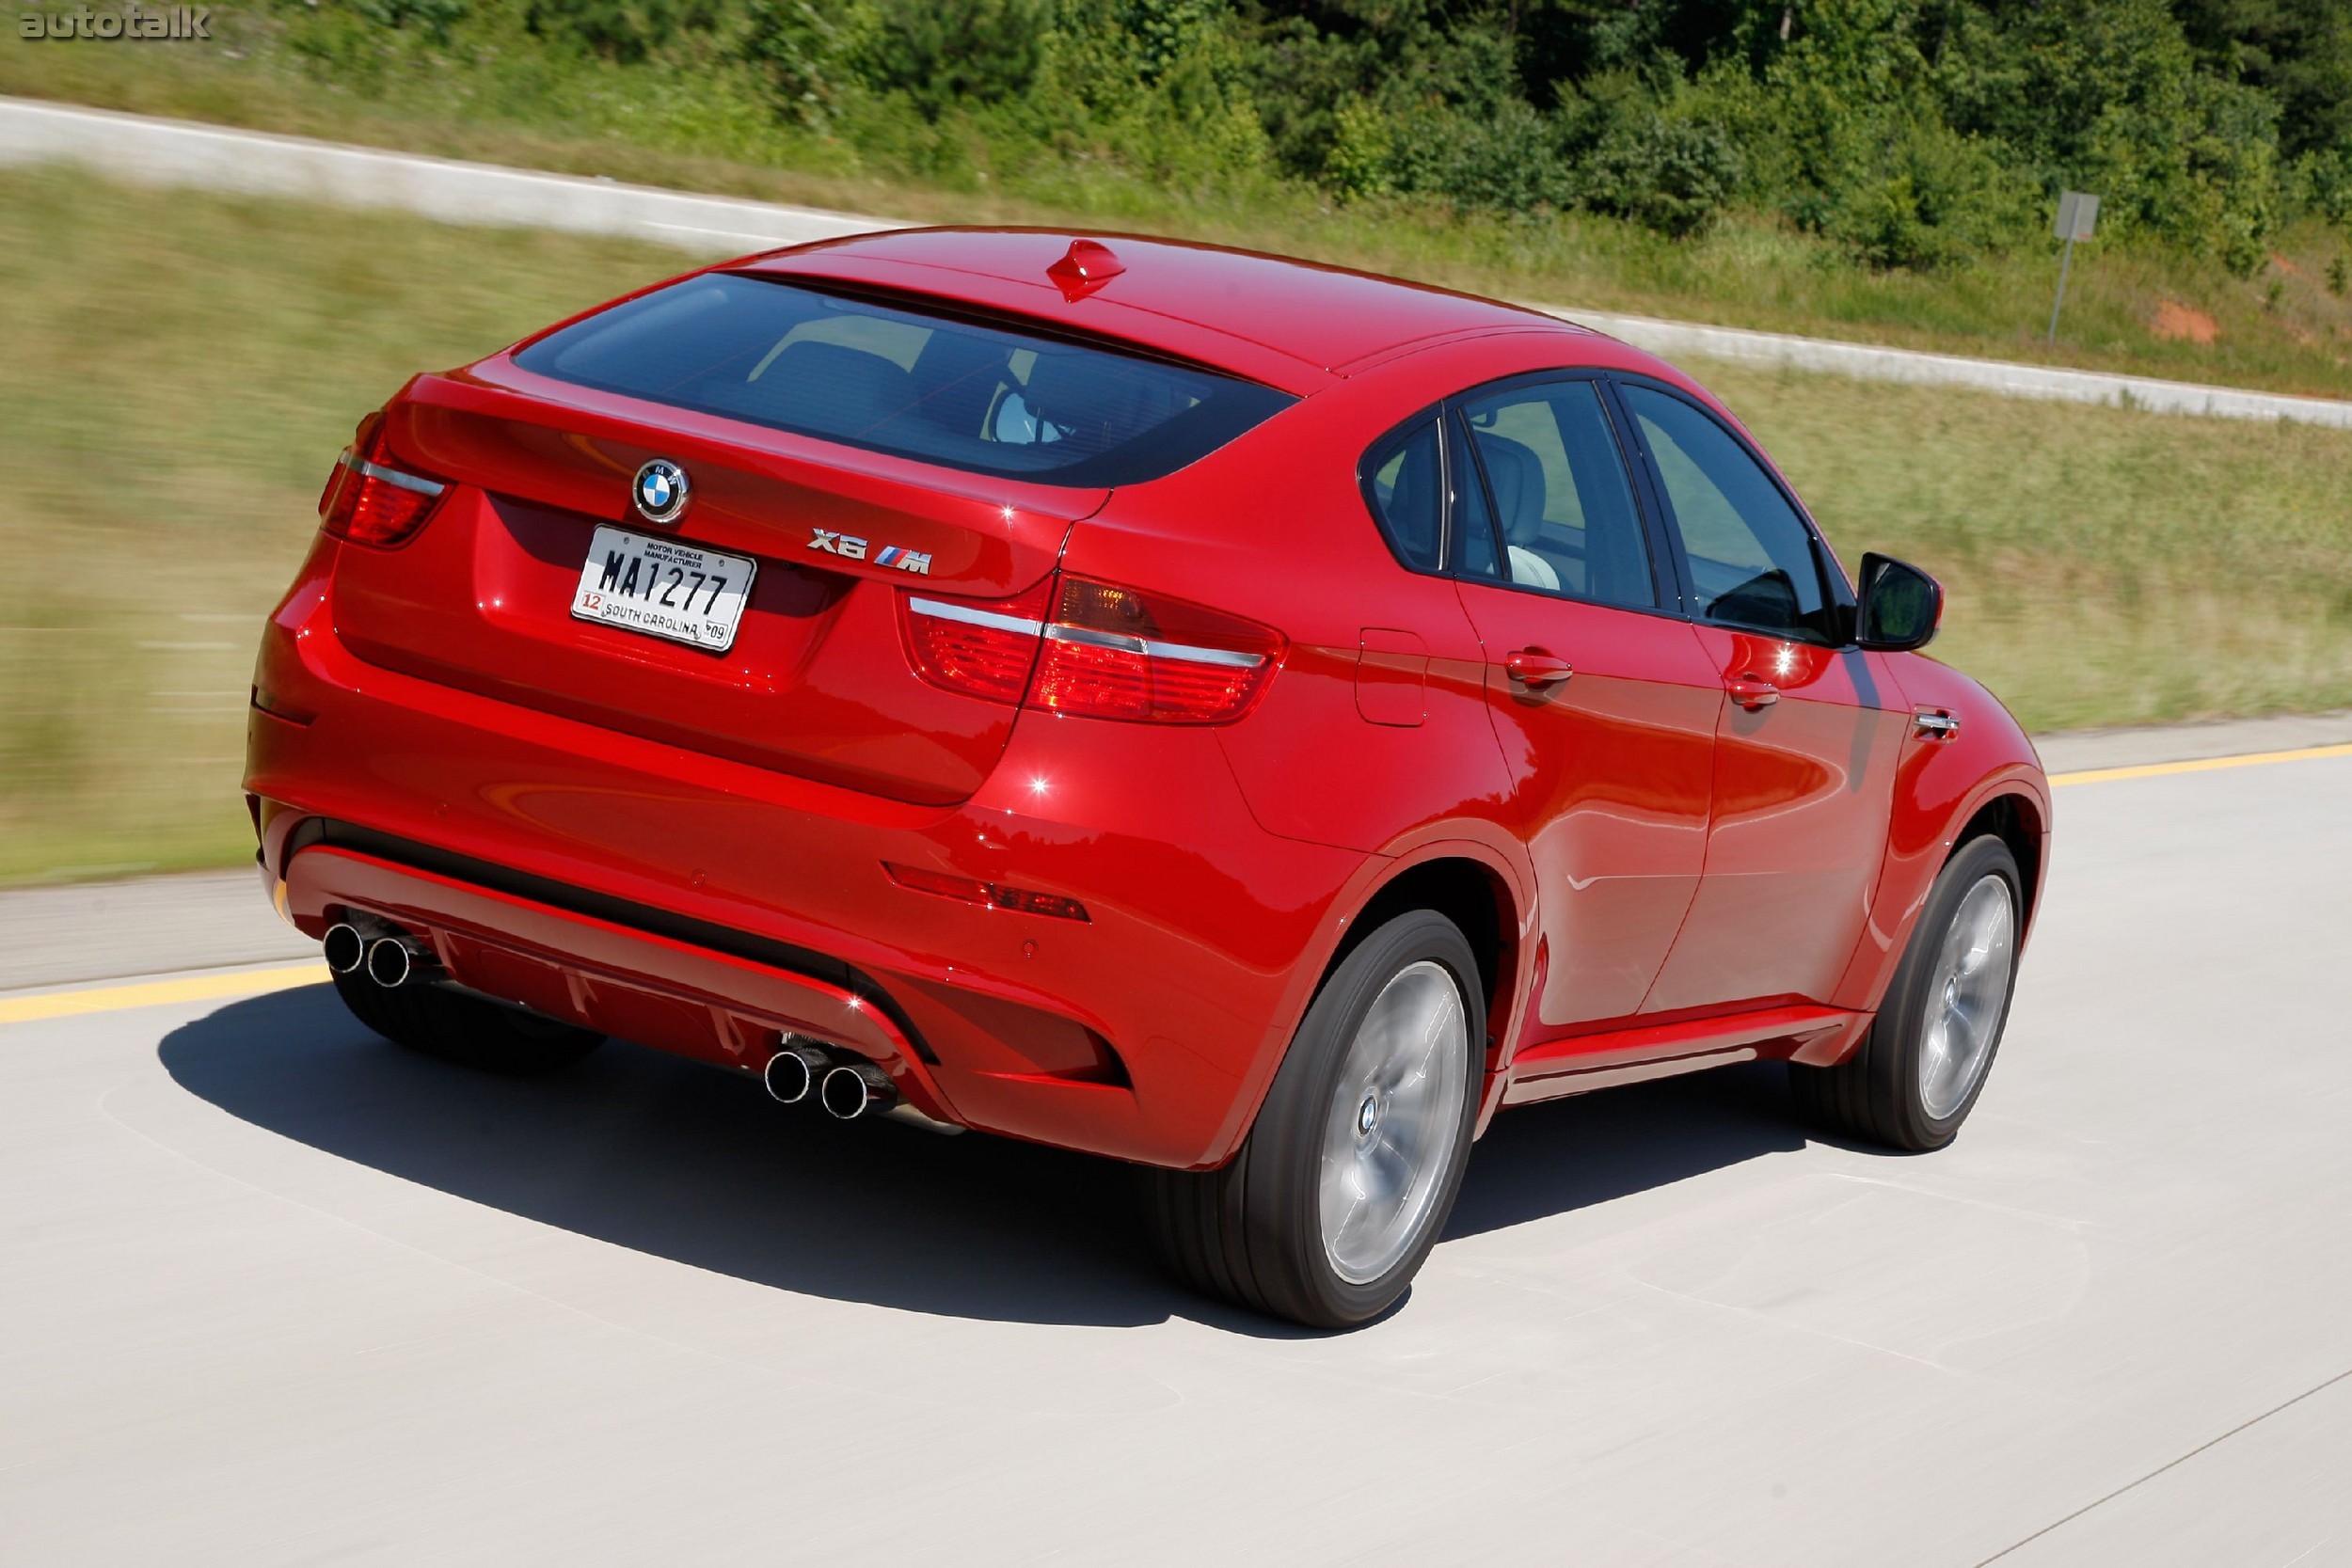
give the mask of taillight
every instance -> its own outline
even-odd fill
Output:
[[[1028,687],[1054,579],[1050,578],[1017,598],[997,601],[948,600],[911,594],[900,595],[901,618],[913,668],[927,681],[948,690],[1010,704],[1018,703]]]
[[[922,678],[948,689],[1012,704],[1023,699],[1055,713],[1174,723],[1218,723],[1241,717],[1262,690],[1285,644],[1279,634],[1257,623],[1186,602],[1075,578],[1051,579],[1015,599],[993,601],[949,600],[908,593],[900,598],[910,655]]]
[[[423,525],[447,487],[440,482],[391,467],[382,413],[372,413],[361,421],[351,446],[342,453],[319,499],[322,526],[330,536],[386,548],[403,544]]]
[[[1239,718],[1254,701],[1284,647],[1279,634],[1254,622],[1200,606],[1079,578],[1063,580],[1056,617],[1043,630],[1044,645],[1029,695],[1035,705],[1060,713],[1177,723],[1217,723]]]

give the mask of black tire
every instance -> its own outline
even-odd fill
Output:
[[[1936,879],[1867,1038],[1846,1062],[1827,1069],[1791,1065],[1789,1081],[1797,1106],[1813,1121],[1830,1133],[1911,1151],[1933,1150],[1950,1144],[1979,1097],[1997,1052],[2013,991],[2025,906],[2022,881],[2014,857],[2001,839],[1988,835],[1970,840],[1953,854]],[[1990,877],[2007,884],[2010,919],[2006,976],[1999,988],[1998,1010],[1991,1022],[1991,1041],[1956,1105],[1931,1105],[1927,1071],[1930,989],[1937,974],[1939,957],[1969,894]]]
[[[1351,1327],[1379,1315],[1402,1294],[1436,1243],[1458,1193],[1468,1158],[1485,1063],[1486,1019],[1477,960],[1458,927],[1439,914],[1422,910],[1398,916],[1373,932],[1335,968],[1306,1015],[1242,1149],[1224,1168],[1202,1174],[1152,1169],[1143,1173],[1146,1225],[1164,1261],[1180,1279],[1203,1293],[1315,1328]],[[1429,998],[1442,995],[1425,964],[1437,965],[1456,990],[1465,1030],[1460,1072],[1434,1075],[1420,1127],[1452,1132],[1444,1152],[1408,1169],[1435,1173],[1422,1205],[1407,1204],[1391,1237],[1410,1237],[1398,1259],[1373,1277],[1350,1280],[1335,1263],[1325,1238],[1322,1186],[1326,1139],[1362,1022],[1392,981],[1408,981]],[[1461,1086],[1450,1125],[1444,1121],[1449,1077]],[[1360,1124],[1368,1140],[1376,1130],[1376,1110]]]
[[[334,975],[335,989],[359,1022],[395,1044],[459,1065],[502,1075],[525,1076],[550,1073],[575,1064],[603,1041],[600,1034],[429,984],[413,983],[390,990],[377,985],[361,974]]]

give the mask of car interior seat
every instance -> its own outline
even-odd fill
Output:
[[[1513,582],[1558,593],[1562,586],[1555,567],[1533,547],[1540,541],[1546,500],[1546,483],[1541,462],[1534,451],[1518,440],[1480,431],[1476,437],[1495,502]]]

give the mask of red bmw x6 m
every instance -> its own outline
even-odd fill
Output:
[[[1172,1268],[1199,1288],[1312,1325],[1361,1323],[1397,1299],[1440,1233],[1475,1137],[1501,1108],[1758,1057],[1789,1062],[1801,1103],[1836,1131],[1915,1150],[1951,1140],[1982,1088],[2047,859],[2048,788],[2026,737],[1979,686],[1924,657],[1942,593],[1908,564],[1867,555],[1851,579],[1742,427],[1687,376],[1614,341],[1521,309],[1326,267],[1168,242],[996,230],[911,230],[765,254],[667,281],[453,372],[420,375],[361,424],[322,497],[323,531],[267,628],[254,682],[247,782],[272,896],[324,949],[351,1010],[393,1041],[498,1071],[552,1069],[614,1035],[726,1067],[838,1116],[890,1115],[1050,1143],[1141,1166],[1147,1220]]]

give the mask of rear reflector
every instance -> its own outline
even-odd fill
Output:
[[[905,594],[901,600],[911,658],[924,678],[947,689],[1010,704],[1022,698],[1056,713],[1133,721],[1181,723],[1225,723],[1244,714],[1263,689],[1285,644],[1279,634],[1258,623],[1178,600],[1075,578],[1047,582],[1014,600],[977,602]]]
[[[381,412],[363,419],[352,445],[340,456],[320,499],[322,526],[330,536],[387,548],[405,543],[422,526],[447,488],[441,482],[391,467]]]
[[[1090,919],[1084,906],[1074,899],[885,862],[882,867],[895,882],[905,888],[999,909],[1085,922]]]

